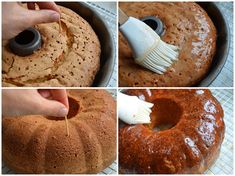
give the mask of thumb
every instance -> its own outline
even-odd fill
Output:
[[[68,113],[68,108],[67,108],[61,103],[57,101],[53,100],[51,100],[41,97],[40,100],[40,104],[37,111],[39,111],[36,113],[43,115],[49,116],[62,117],[66,116]]]
[[[37,24],[46,23],[56,22],[59,21],[60,17],[60,14],[58,12],[51,10],[27,10],[27,14],[29,22],[29,26],[33,26]]]

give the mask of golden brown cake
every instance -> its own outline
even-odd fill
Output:
[[[150,71],[136,64],[132,56],[131,50],[123,36],[119,32],[119,86],[125,87],[129,86],[152,87],[166,87],[171,86],[175,87],[186,86],[192,86],[200,82],[204,78],[210,67],[216,48],[216,28],[207,14],[197,3],[189,2],[144,2],[122,2],[118,5],[128,16],[132,16],[140,19],[146,16],[155,16],[161,19],[165,26],[165,32],[161,39],[166,42],[180,47],[179,60],[174,62],[172,66],[168,68],[166,72],[162,75]]]
[[[3,86],[65,86],[70,87],[74,86],[79,87],[91,86],[93,82],[100,65],[100,43],[95,33],[92,28],[84,19],[74,12],[67,8],[60,6],[61,13],[62,33],[59,30],[59,23],[40,24],[36,26],[42,37],[43,43],[41,48],[33,54],[29,56],[21,57],[16,55],[11,52],[7,45],[2,48],[3,51],[2,55],[3,65],[2,67],[3,71]]]
[[[110,165],[116,159],[116,102],[109,93],[103,90],[71,90],[68,91],[70,107],[68,117],[69,136],[67,136],[65,122],[64,118],[52,117],[46,117],[38,115],[25,116],[21,117],[3,117],[2,124],[2,152],[3,162],[12,170],[18,173],[28,173],[32,174],[39,173],[63,174],[92,173],[98,173]]]
[[[219,102],[214,98],[209,90],[152,90],[147,89],[147,90],[140,89],[138,90],[130,90],[125,93],[137,96],[141,99],[154,104],[151,115],[151,124],[147,125],[140,124],[136,125],[125,125],[119,128],[119,172],[123,173],[166,174],[200,174],[205,172],[214,162],[217,158],[219,154],[222,142],[224,137],[225,127],[223,119],[223,110]]]

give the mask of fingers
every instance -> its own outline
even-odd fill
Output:
[[[28,2],[27,5],[28,9],[33,10],[35,10],[35,3],[33,2]]]
[[[48,9],[53,10],[59,13],[61,13],[59,7],[53,2],[36,2],[36,3],[39,7],[41,9]]]
[[[60,102],[68,101],[67,100],[67,95],[65,90],[60,90],[52,91],[53,93],[53,97],[51,91],[52,90],[41,90],[39,91],[35,89],[27,89],[17,90],[11,89],[13,90],[3,90],[2,93],[2,112],[3,116],[11,116],[32,115],[43,115],[48,116],[63,117],[67,115],[68,113],[68,107],[64,104]],[[51,99],[53,98],[54,96],[56,100]],[[60,95],[55,95],[56,93]],[[51,98],[46,98],[46,97],[50,97]]]
[[[64,105],[61,103],[57,101],[53,100],[49,100],[45,98],[41,97],[38,103],[38,108],[35,113],[38,114],[48,116],[63,117],[67,115],[68,113],[68,108]]]
[[[29,2],[27,3],[28,7],[28,9],[25,8],[20,5],[20,3],[14,2],[3,2],[2,5],[2,39],[5,40],[4,43],[8,43],[6,41],[14,37],[24,30],[35,25],[42,23],[47,23],[58,22],[60,19],[60,10],[58,6],[53,2],[39,2],[37,3],[41,10],[35,10],[35,2]]]
[[[37,24],[44,23],[48,23],[55,22],[59,21],[60,17],[60,14],[52,10],[42,10],[38,11],[34,10],[27,10],[28,12],[27,11],[28,20],[28,24],[29,26],[33,26]]]
[[[44,9],[53,10],[59,13],[61,13],[61,12],[58,6],[53,2],[28,2],[27,5],[28,9],[33,10],[35,10],[35,4],[37,4],[40,9]]]
[[[41,96],[45,98],[50,98],[51,96],[50,90],[40,89],[38,91]]]
[[[68,102],[68,98],[66,90],[60,89],[54,90],[50,89],[52,90],[39,89],[38,92],[41,96],[40,100],[38,101],[41,102],[37,105],[41,106],[38,109],[37,113],[43,115],[51,116],[62,117],[66,116],[68,113],[69,106]]]
[[[68,109],[69,107],[68,98],[66,90],[62,89],[57,89],[55,90],[50,90],[52,97],[52,99],[60,102],[66,106]]]
[[[45,98],[53,100],[58,101],[63,104],[68,108],[69,108],[68,98],[66,90],[60,89],[55,90],[45,89],[39,89],[38,91],[41,96]]]
[[[61,14],[59,7],[53,2],[28,2],[27,5],[30,10],[26,10],[30,13],[28,15],[30,23],[29,26],[31,26],[42,23],[46,23],[55,22],[59,21],[60,17],[60,12]],[[35,10],[35,4],[37,4],[39,6],[40,10]]]

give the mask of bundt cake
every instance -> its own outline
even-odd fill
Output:
[[[164,33],[161,37],[164,42],[177,45],[180,49],[178,61],[175,61],[172,66],[170,66],[164,74],[160,75],[144,68],[136,64],[133,59],[131,50],[125,38],[119,32],[119,86],[124,87],[176,87],[193,86],[200,82],[206,75],[212,62],[216,49],[216,28],[204,9],[194,2],[120,2],[119,6],[128,16],[132,16],[136,18],[142,19],[147,16],[157,16],[164,24]]]
[[[209,90],[146,90],[141,89],[137,90],[128,90],[126,94],[138,96],[141,99],[154,104],[151,115],[151,124],[147,125],[140,124],[136,125],[130,125],[124,124],[119,127],[119,172],[123,173],[160,174],[199,174],[204,172],[212,165],[219,155],[221,145],[224,137],[225,127],[223,119],[223,110],[219,102],[213,96]]]
[[[100,67],[100,55],[101,51],[100,47],[100,43],[96,34],[88,22],[76,13],[69,9],[61,6],[59,6],[61,11],[61,23],[62,33],[59,28],[59,23],[49,23],[36,25],[35,28],[40,32],[42,39],[42,45],[40,49],[36,51],[31,55],[23,57],[12,53],[8,45],[2,46],[2,83],[4,87],[20,86],[35,87],[39,86],[42,87],[47,87],[51,86],[56,87],[84,87],[91,86]]]
[[[2,124],[2,153],[3,161],[8,167],[10,169],[18,173],[52,173],[61,174],[94,173],[98,173],[110,165],[116,159],[116,102],[109,93],[103,90],[68,90],[69,100],[69,105],[70,107],[68,117],[69,136],[67,135],[65,122],[64,118],[52,117],[47,117],[38,115],[34,115],[18,117],[3,117]]]

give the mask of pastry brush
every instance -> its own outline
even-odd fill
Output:
[[[179,53],[179,47],[169,44],[168,44],[161,40],[160,36],[146,24],[140,20],[133,17],[129,17],[119,8],[119,28],[121,32],[127,40],[132,50],[134,58],[136,63],[154,72],[159,74],[163,74],[169,66],[170,67],[173,63],[173,62],[177,60]]]
[[[126,95],[122,93],[118,92],[118,115],[121,120],[128,124],[139,124],[150,123],[150,118],[151,108],[153,105],[153,104],[139,99],[137,96],[132,96]]]

